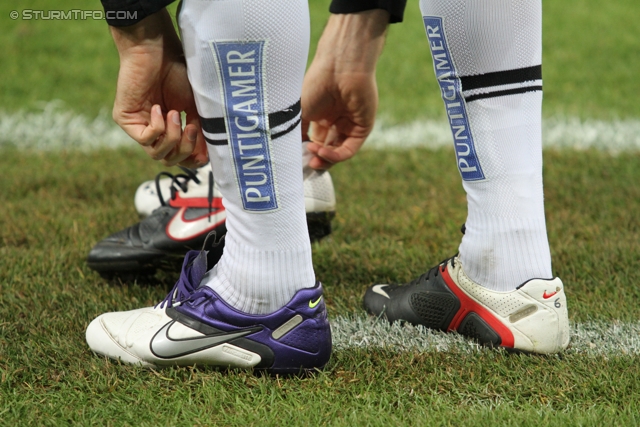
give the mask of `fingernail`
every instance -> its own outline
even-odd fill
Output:
[[[187,137],[189,141],[193,142],[196,140],[197,136],[197,130],[192,128],[189,128],[187,131]]]
[[[161,107],[158,105],[154,105],[152,109],[153,109],[153,113],[157,115],[161,115],[162,114]]]
[[[181,126],[181,118],[179,113],[175,113],[172,119],[175,124]]]

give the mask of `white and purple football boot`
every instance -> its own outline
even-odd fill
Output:
[[[270,314],[264,315],[252,315],[241,312],[229,306],[209,286],[198,287],[207,269],[206,251],[189,251],[185,258],[180,278],[168,296],[160,303],[155,306],[130,311],[105,313],[93,320],[86,329],[86,339],[91,350],[98,354],[127,363],[152,368],[171,366],[212,366],[224,368],[241,368],[265,370],[274,374],[293,374],[322,368],[329,361],[332,345],[330,328],[320,282],[315,287],[299,290],[286,306]]]

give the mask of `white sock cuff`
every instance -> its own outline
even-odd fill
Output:
[[[202,282],[215,290],[227,303],[243,312],[255,314],[266,314],[274,311],[287,304],[298,289],[315,286],[315,275],[313,270],[310,247],[291,248],[287,251],[267,251],[257,250],[244,246],[230,244],[226,243],[223,256],[224,261],[215,266]]]
[[[465,273],[477,283],[490,289],[498,291],[509,291],[521,284],[533,278],[552,278],[551,259],[544,216],[529,218],[505,218],[479,212],[475,212],[470,215],[462,242],[459,248],[460,256],[464,261]]]

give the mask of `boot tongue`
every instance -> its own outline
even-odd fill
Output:
[[[188,257],[192,259],[188,268],[188,280],[193,286],[195,288],[199,287],[201,281],[205,274],[207,270],[207,251],[202,250],[200,251],[189,251]]]
[[[170,308],[176,303],[182,302],[192,297],[198,288],[207,269],[207,255],[206,251],[198,251],[192,250],[187,253],[184,260],[180,277],[165,299],[159,304],[161,308],[165,307]]]

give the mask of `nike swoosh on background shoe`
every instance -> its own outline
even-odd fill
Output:
[[[226,210],[222,209],[214,213],[192,220],[186,220],[184,216],[188,207],[182,207],[178,213],[172,218],[166,229],[167,234],[171,239],[180,241],[193,239],[201,235],[206,232],[210,231],[222,224],[226,218]]]
[[[388,285],[375,285],[374,287],[373,285],[372,291],[387,298],[388,299],[390,299],[389,295],[382,289]]]
[[[173,319],[155,334],[150,343],[151,352],[159,358],[168,359],[184,356],[191,354],[226,343],[233,340],[262,330],[263,328],[260,326],[228,332],[224,332],[215,334],[183,339],[173,339],[169,337],[169,329],[177,322]]]
[[[543,298],[546,299],[550,298],[557,294],[559,292],[557,291],[556,291],[549,293],[545,290],[543,294]]]

